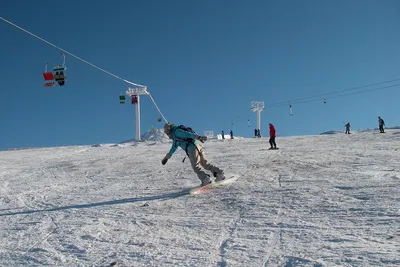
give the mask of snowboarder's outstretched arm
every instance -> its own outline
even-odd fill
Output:
[[[176,142],[173,142],[173,143],[170,150],[162,160],[163,161],[161,161],[164,166],[167,162],[172,156],[177,149],[177,147]]]
[[[168,153],[166,154],[170,156],[168,157],[172,157],[172,156],[175,152],[177,150],[178,146],[175,141],[174,141]]]

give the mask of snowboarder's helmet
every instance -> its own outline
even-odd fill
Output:
[[[175,124],[170,123],[166,123],[164,126],[164,130],[165,134],[170,135],[171,130],[174,125]]]

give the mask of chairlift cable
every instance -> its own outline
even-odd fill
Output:
[[[132,82],[122,78],[112,73],[93,64],[77,56],[72,53],[65,50],[44,39],[15,24],[7,20],[2,17],[0,17],[0,19],[7,23],[32,36],[49,45],[83,62],[107,74],[134,86],[141,87],[146,87],[146,86],[135,83]]]
[[[154,105],[158,111],[161,117],[163,118],[166,123],[168,123],[168,121],[162,113],[161,111],[154,100],[150,93],[148,93],[148,95],[152,101]]]
[[[386,81],[370,84],[351,88],[337,91],[324,94],[321,94],[309,97],[301,98],[289,101],[292,104],[297,104],[318,101],[322,99],[326,100],[327,99],[334,98],[351,95],[356,94],[373,91],[377,90],[381,90],[393,87],[399,86],[400,84],[397,84],[386,86],[363,90],[362,90],[355,92],[344,94],[340,94],[338,93],[342,93],[346,92],[360,89],[373,86],[380,85],[387,83],[395,82],[400,80],[400,78],[396,78],[398,79],[394,79]],[[287,105],[288,100],[284,102],[278,102],[274,104],[266,105],[265,108],[269,108]],[[335,93],[340,95],[336,95],[335,97]],[[333,95],[333,96],[329,96],[329,95]],[[325,97],[328,96],[330,97]]]
[[[323,99],[329,99],[341,97],[358,94],[374,91],[379,90],[381,90],[394,87],[400,86],[400,82],[399,84],[390,85],[382,87],[374,88],[369,89],[355,92],[348,93],[346,94],[342,94],[325,98]],[[317,101],[322,100],[320,99],[309,99],[311,100],[300,101],[302,102],[298,102],[295,104],[300,104],[305,103]]]

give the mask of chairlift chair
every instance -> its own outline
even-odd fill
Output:
[[[44,81],[45,79],[44,87],[50,87],[54,86],[54,76],[52,72],[48,72],[47,69],[47,64],[46,62],[45,68],[45,72],[43,73]]]
[[[136,95],[133,95],[131,99],[131,103],[133,104],[137,104],[138,103],[138,99]]]
[[[66,80],[66,76],[65,73],[67,69],[65,65],[65,56],[62,52],[61,54],[63,55],[63,64],[55,66],[53,69],[53,72],[55,72],[54,76],[54,80],[58,82],[60,86],[63,86]]]
[[[63,72],[66,71],[67,68],[65,66],[61,65],[58,65],[54,67],[53,70],[55,72],[59,72],[59,71]]]
[[[119,97],[120,101],[120,104],[125,104],[126,98],[125,96],[121,94]]]

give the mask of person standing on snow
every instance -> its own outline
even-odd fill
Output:
[[[378,121],[380,133],[384,133],[384,129],[383,127],[385,124],[383,119],[379,116],[378,117]]]
[[[233,135],[233,131],[231,129],[230,132],[230,138],[233,139],[234,139]]]
[[[210,175],[205,172],[201,167],[209,171],[216,177],[215,182],[217,182],[225,179],[223,170],[208,162],[208,160],[206,159],[204,150],[199,141],[203,142],[207,140],[207,136],[200,136],[193,132],[183,129],[184,127],[180,126],[176,126],[171,123],[166,123],[164,126],[164,131],[173,142],[170,150],[162,160],[162,164],[165,165],[169,159],[170,159],[177,149],[179,147],[186,151],[186,153],[190,160],[193,170],[197,175],[201,182],[202,186],[212,183]]]
[[[350,134],[350,123],[349,122],[344,126],[346,127],[346,131],[345,134]]]
[[[272,149],[277,149],[275,141],[276,133],[275,129],[273,125],[274,124],[269,123],[270,137],[269,142],[271,147],[269,148]]]

